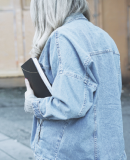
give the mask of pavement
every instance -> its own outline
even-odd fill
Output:
[[[36,159],[34,158],[32,150],[30,148],[30,140],[32,123],[33,115],[29,113],[25,113],[23,108],[24,104],[24,94],[26,90],[25,86],[20,88],[6,88],[0,89],[0,160],[32,160]]]
[[[35,158],[31,155],[33,155],[32,150],[30,150],[30,148],[22,144],[11,138],[4,135],[5,134],[0,134],[0,160],[17,160],[15,159],[20,160],[32,160]]]
[[[30,138],[31,134],[32,122],[33,115],[29,113],[25,113],[23,108],[24,104],[24,94],[27,88],[23,87],[18,87],[20,88],[0,88],[0,160],[32,160],[36,159],[34,158],[32,150],[30,148]],[[123,85],[122,90],[121,102],[122,104],[123,126],[126,152],[127,156],[127,160],[130,160],[130,108],[130,84],[128,85]]]

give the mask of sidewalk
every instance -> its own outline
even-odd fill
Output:
[[[0,133],[0,160],[34,160],[33,154],[31,149],[22,144],[17,142],[17,141],[10,138]]]
[[[32,118],[33,118],[32,114],[26,113],[24,111],[24,94],[26,90],[27,89],[23,87],[21,88],[16,88],[0,89],[0,160],[32,160],[36,159],[34,158],[32,150],[30,148],[30,141],[32,122]]]

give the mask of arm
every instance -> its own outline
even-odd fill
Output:
[[[77,73],[73,72],[73,70],[71,70],[71,65],[69,62],[69,58],[68,60],[66,59],[71,57],[65,55],[68,51],[72,52],[71,48],[73,47],[69,44],[71,46],[67,46],[69,42],[64,43],[65,45],[68,49],[66,52],[61,54],[59,48],[58,41],[55,41],[55,36],[53,36],[53,37],[50,44],[50,63],[52,70],[52,72],[54,79],[52,86],[52,95],[51,97],[39,98],[34,97],[36,98],[31,99],[31,101],[34,112],[35,117],[42,119],[55,120],[65,120],[73,118],[78,118],[83,117],[93,104],[93,93],[96,89],[97,87],[97,83],[96,83],[90,78],[86,76],[82,76]],[[81,64],[80,63],[78,64],[77,62],[76,66],[81,68]],[[62,63],[62,59],[63,61],[65,57],[66,61],[66,66],[65,63]],[[86,71],[82,69],[82,72],[85,74]],[[90,84],[92,85],[87,85]]]

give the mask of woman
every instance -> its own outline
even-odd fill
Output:
[[[37,98],[30,86],[28,80],[26,80],[27,91],[25,93],[25,111],[30,112],[34,115],[31,139],[31,147],[33,150],[36,160],[127,160],[125,150],[123,132],[121,105],[121,96],[122,84],[120,62],[120,54],[116,45],[112,38],[103,30],[90,22],[90,15],[87,0],[31,0],[31,17],[36,29],[35,35],[33,41],[33,47],[30,53],[32,57],[37,57],[42,68],[52,85],[52,96],[44,98]]]

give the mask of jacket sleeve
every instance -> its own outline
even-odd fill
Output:
[[[57,42],[55,38],[57,38],[54,33],[55,37],[52,38],[50,45],[50,63],[52,70],[52,74],[54,78],[54,80],[52,86],[52,96],[43,98],[35,98],[31,101],[34,112],[35,117],[42,119],[55,120],[65,120],[73,118],[79,118],[84,116],[93,104],[93,93],[96,91],[97,85],[89,76],[85,77],[81,76],[80,74],[76,73],[69,69],[69,67],[66,68],[67,64],[63,66],[64,65],[61,65],[62,56],[60,56],[59,50]]]

